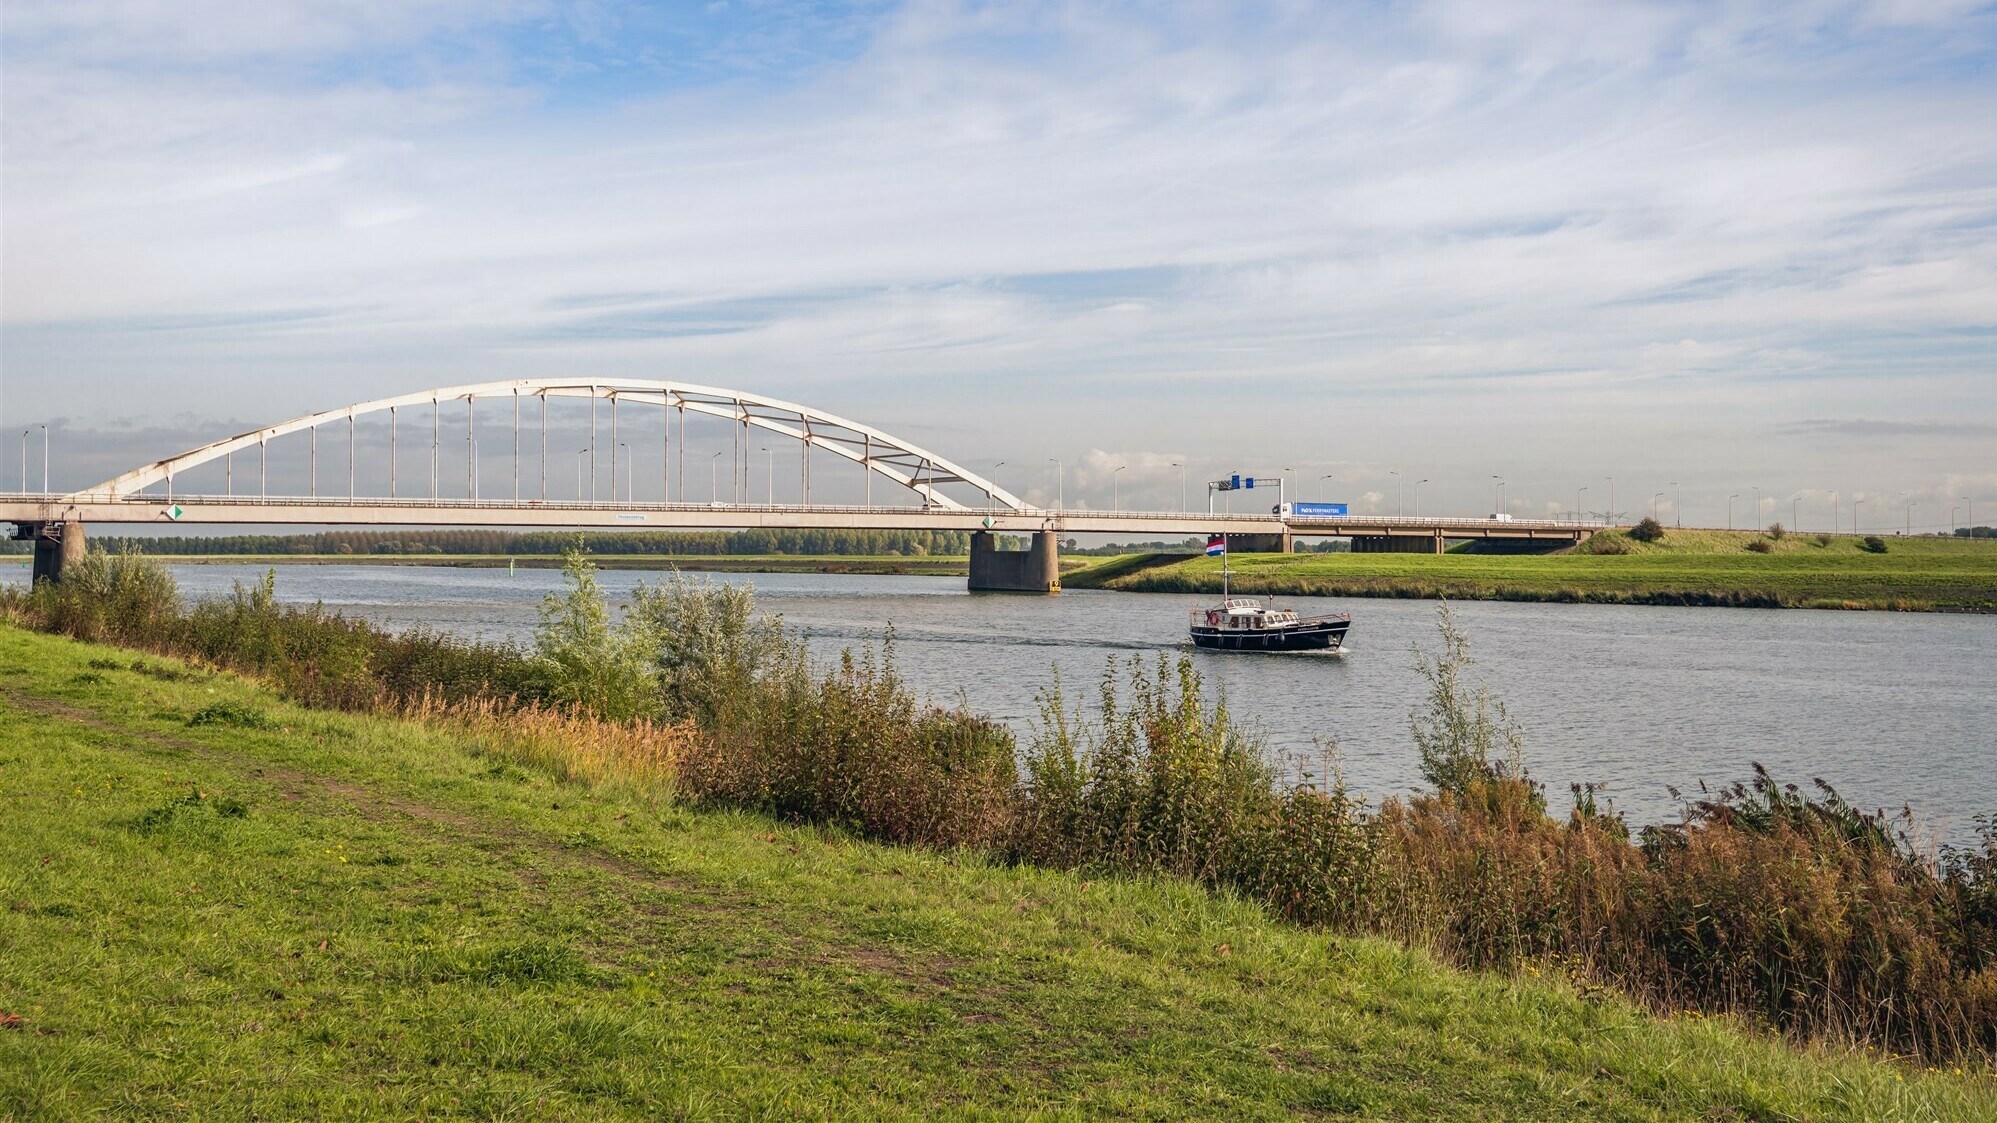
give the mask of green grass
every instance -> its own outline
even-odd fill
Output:
[[[1618,556],[1570,552],[1552,555],[1448,554],[1236,554],[1230,560],[1234,589],[1245,593],[1789,607],[1997,610],[1997,542],[1938,538],[1887,538],[1888,553],[1868,554],[1848,535],[1821,546],[1815,536],[1788,534],[1762,555],[1745,547],[1762,536],[1744,532],[1670,531],[1663,542],[1647,546],[1613,532],[1632,552]],[[1174,592],[1219,592],[1220,559],[1147,560],[1140,558],[1111,560],[1063,578],[1065,587]]]
[[[569,785],[437,727],[299,709],[228,675],[168,680],[129,672],[129,654],[0,627],[0,807],[0,1008],[22,1021],[0,1031],[0,1119],[199,1117],[752,1118],[1047,1118],[1986,1119],[1997,1113],[1997,1079],[1910,1071],[1861,1056],[1793,1048],[1716,1020],[1650,1018],[1618,1000],[1557,982],[1464,975],[1386,943],[1305,933],[1181,883],[1094,879],[880,846],[743,814],[688,811],[642,789]]]

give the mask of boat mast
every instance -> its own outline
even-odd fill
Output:
[[[1222,552],[1223,562],[1223,601],[1229,598],[1229,586],[1228,582],[1229,574],[1228,564],[1229,560],[1229,552],[1226,532],[1222,532],[1223,548]]]

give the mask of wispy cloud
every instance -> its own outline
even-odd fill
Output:
[[[1441,501],[1478,506],[1492,470],[1551,494],[1581,471],[1706,475],[1722,497],[1742,473],[1934,474],[1956,466],[1790,443],[1778,465],[1749,438],[1798,415],[1985,432],[1997,410],[1997,17],[1986,3],[1535,4],[1514,0],[1199,7],[998,3],[631,5],[613,0],[348,4],[9,0],[2,72],[6,413],[87,417],[102,402],[284,415],[340,400],[511,372],[678,370],[870,414],[986,423],[959,455],[1071,455],[1091,447],[1184,448],[1213,459],[1423,461]],[[1123,484],[1154,503],[1177,491],[1154,470]]]

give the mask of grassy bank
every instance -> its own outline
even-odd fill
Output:
[[[237,678],[112,649],[0,628],[0,718],[26,732],[0,748],[0,798],[10,810],[0,856],[0,1009],[21,1019],[0,1030],[0,1117],[185,1116],[980,1118],[1061,1117],[1286,1118],[1301,1114],[1455,1118],[1978,1119],[1997,1111],[1989,1077],[1915,1071],[1857,1056],[1789,1048],[1716,1019],[1652,1019],[1617,999],[1549,977],[1509,980],[1455,971],[1381,941],[1308,933],[1171,878],[1139,881],[989,865],[966,854],[887,847],[743,813],[693,811],[674,803],[667,782],[631,777],[565,781],[545,755],[490,728],[301,710]]]
[[[1442,555],[1386,554],[1234,555],[1230,560],[1233,589],[1248,594],[1394,597],[1723,606],[1997,611],[1997,542],[1941,538],[1884,538],[1885,553],[1869,553],[1858,538],[1787,534],[1778,539],[1750,532],[1670,531],[1657,543],[1637,542],[1621,531],[1601,535],[1594,548],[1627,552],[1507,555],[1454,552]],[[1154,592],[1219,592],[1221,583],[1219,558],[1141,555],[1111,559],[1063,577],[1065,587]]]

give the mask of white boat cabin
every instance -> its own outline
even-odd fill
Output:
[[[1257,631],[1295,627],[1299,622],[1299,616],[1292,610],[1266,608],[1256,600],[1236,598],[1224,600],[1218,608],[1196,610],[1190,615],[1193,626],[1239,631]]]

